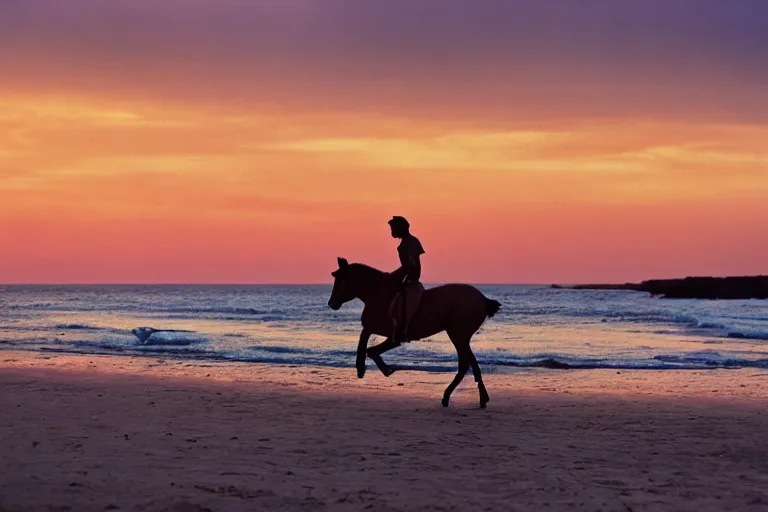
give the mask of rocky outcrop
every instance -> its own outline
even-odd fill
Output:
[[[553,285],[553,288],[561,288],[583,290],[629,290],[647,292],[655,296],[666,298],[695,299],[768,299],[768,276],[741,276],[739,277],[687,277],[682,279],[649,280],[638,283],[612,284],[592,284],[568,286]]]

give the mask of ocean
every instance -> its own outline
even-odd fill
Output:
[[[361,302],[354,301],[335,313],[326,306],[331,286],[161,285],[0,285],[0,349],[185,359],[194,362],[221,360],[286,365],[313,365],[352,368],[360,325]],[[507,372],[520,367],[555,366],[577,368],[658,369],[768,368],[768,300],[734,301],[666,300],[631,291],[576,291],[537,286],[480,285],[482,292],[504,304],[500,313],[486,323],[471,344],[480,363],[486,372]],[[426,371],[456,371],[456,356],[449,339],[444,334],[411,343],[385,354],[385,361],[403,368]],[[142,327],[158,329],[142,342],[145,333],[135,330]],[[374,337],[370,345],[383,341]]]

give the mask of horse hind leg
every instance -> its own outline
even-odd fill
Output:
[[[485,408],[490,399],[482,379],[481,371],[478,363],[470,347],[468,345],[467,349],[469,360],[471,366],[475,381],[477,383],[480,399],[480,408]]]
[[[471,366],[475,381],[478,387],[480,403],[480,408],[485,408],[490,399],[487,391],[483,382],[480,368],[475,356],[471,349],[470,344],[472,334],[468,335],[459,331],[449,331],[448,334],[458,353],[460,360],[465,360],[468,366]]]
[[[458,370],[457,374],[449,385],[446,389],[442,401],[442,407],[448,407],[450,399],[451,394],[463,379],[467,372],[470,366],[470,362],[464,357],[460,355],[459,357]]]

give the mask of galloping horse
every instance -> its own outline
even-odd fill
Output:
[[[425,290],[420,305],[407,330],[407,341],[422,339],[446,331],[458,354],[458,373],[445,391],[442,401],[444,407],[448,406],[451,394],[471,367],[479,390],[481,408],[485,407],[490,398],[483,383],[479,365],[470,347],[470,339],[480,328],[487,318],[491,318],[499,311],[501,304],[497,301],[486,298],[477,288],[466,284],[448,284]],[[381,354],[398,346],[392,339],[393,327],[390,306],[399,286],[392,279],[389,274],[362,264],[349,264],[345,258],[338,258],[339,269],[332,273],[335,280],[331,296],[328,302],[330,309],[337,310],[350,300],[359,299],[365,304],[361,319],[363,328],[358,345],[356,363],[358,378],[363,378],[366,370],[365,361],[367,356],[373,360],[385,376],[389,376],[396,371],[382,360]],[[367,347],[371,335],[387,336],[385,341],[371,348]]]

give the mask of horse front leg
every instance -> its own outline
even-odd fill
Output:
[[[362,379],[364,377],[366,370],[366,352],[371,333],[364,328],[361,333],[358,345],[356,359],[356,366],[358,378]]]
[[[381,357],[381,354],[401,345],[394,342],[392,338],[387,338],[385,341],[367,350],[367,355],[372,359],[383,374],[387,377],[391,376],[396,370],[396,369],[386,364]]]

